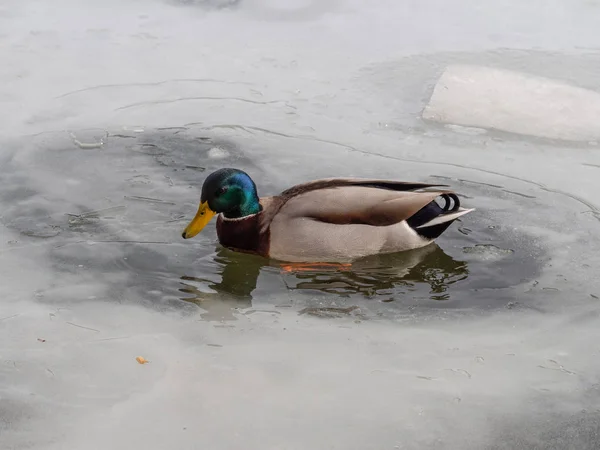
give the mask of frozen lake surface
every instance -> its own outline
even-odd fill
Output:
[[[596,449],[600,438],[600,282],[598,278],[600,159],[598,120],[600,3],[592,0],[479,2],[463,1],[241,0],[201,1],[153,0],[4,0],[0,6],[0,269],[0,448],[5,449],[329,449]],[[449,184],[474,211],[452,226],[433,246],[400,255],[369,258],[344,271],[289,272],[285,265],[221,249],[213,224],[191,241],[181,240],[181,231],[195,212],[204,176],[222,166],[240,167],[252,175],[262,196],[274,194],[295,183],[330,176],[376,177]],[[138,365],[137,355],[151,362]]]

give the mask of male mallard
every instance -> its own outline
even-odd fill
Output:
[[[370,255],[398,252],[425,246],[441,235],[455,219],[473,210],[462,208],[456,194],[447,190],[423,190],[427,188],[443,186],[424,183],[352,178],[338,178],[322,179],[293,186],[277,196],[259,198],[255,184],[248,174],[238,169],[224,168],[211,173],[203,183],[199,208],[194,218],[181,234],[184,239],[195,237],[217,213],[217,233],[220,244],[229,249],[291,262],[337,262],[350,261]],[[446,202],[442,208],[435,200],[438,196]]]

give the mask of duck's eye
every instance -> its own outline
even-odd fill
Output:
[[[221,187],[216,191],[215,196],[217,197],[227,192],[228,188],[226,186],[222,186],[224,187]]]

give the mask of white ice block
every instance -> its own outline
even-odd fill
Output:
[[[523,73],[478,66],[456,65],[447,68],[436,84],[432,97],[422,113],[424,119],[442,123],[501,130],[526,135],[556,139],[580,141],[595,141],[600,139],[600,93],[555,80]]]

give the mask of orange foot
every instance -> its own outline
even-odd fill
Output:
[[[295,272],[312,271],[329,270],[327,269],[340,270],[344,271],[349,270],[352,265],[348,263],[292,263],[288,264],[282,265],[282,270],[288,273]]]

